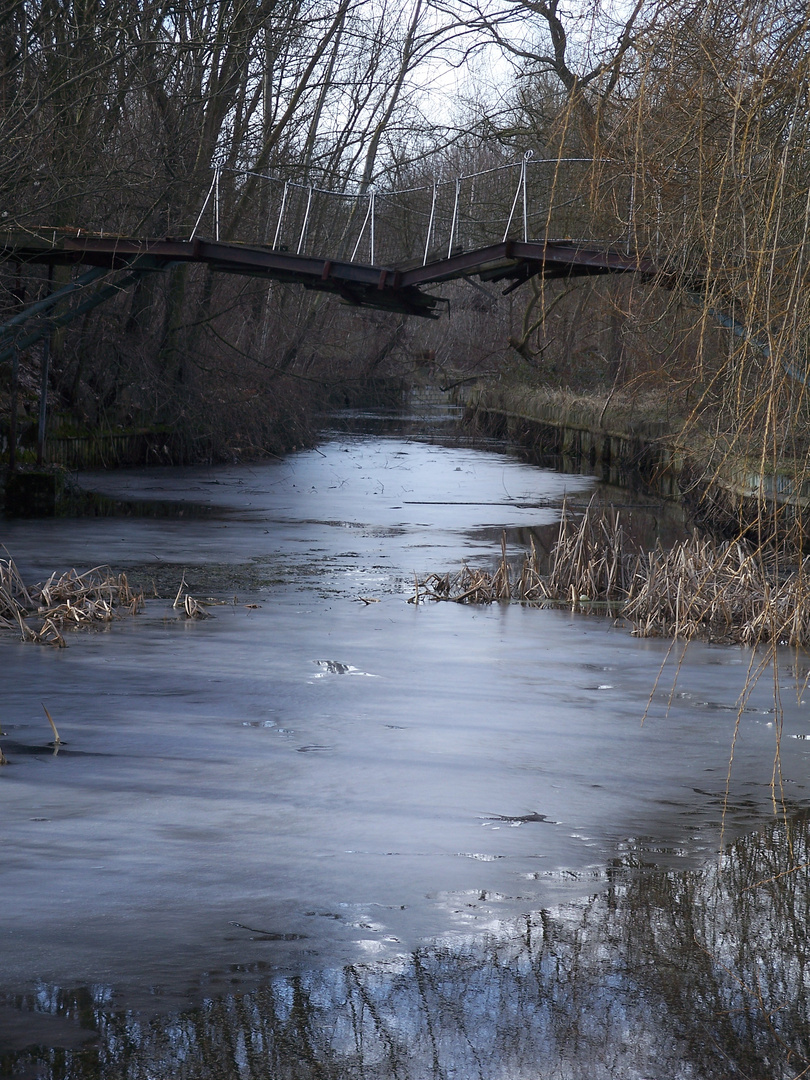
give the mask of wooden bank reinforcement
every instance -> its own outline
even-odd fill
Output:
[[[776,535],[783,539],[803,535],[810,526],[810,478],[805,476],[805,463],[786,458],[777,470],[761,468],[759,461],[732,451],[730,439],[686,424],[683,418],[662,416],[660,400],[612,401],[609,397],[576,395],[563,391],[480,385],[467,393],[465,420],[471,426],[524,447],[534,460],[561,458],[566,466],[592,472],[604,481],[621,487],[641,487],[658,496],[683,502],[703,525],[726,535],[755,534],[762,539]]]

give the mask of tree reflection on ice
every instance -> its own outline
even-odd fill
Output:
[[[721,861],[700,871],[662,872],[644,867],[632,846],[613,862],[609,889],[587,900],[532,914],[486,938],[450,939],[429,945],[400,960],[271,977],[253,989],[206,998],[199,1007],[167,1017],[144,1017],[117,1006],[104,987],[74,991],[44,987],[38,995],[9,1002],[29,1016],[36,1012],[78,1019],[91,1041],[74,1050],[32,1049],[0,1057],[0,1075],[141,1080],[148,1077],[302,1080],[352,1077],[421,1080],[426,1077],[594,1078],[624,1076],[797,1077],[810,1063],[807,993],[810,817],[800,816],[734,842]]]

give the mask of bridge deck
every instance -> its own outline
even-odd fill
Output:
[[[611,249],[600,249],[584,241],[558,240],[506,241],[473,251],[452,253],[449,257],[420,266],[381,267],[293,253],[264,246],[200,239],[142,239],[123,236],[87,233],[79,229],[43,228],[26,233],[10,232],[0,235],[0,259],[25,264],[67,264],[145,272],[185,263],[201,263],[218,272],[296,283],[309,289],[336,294],[344,303],[434,318],[441,299],[422,291],[427,286],[474,276],[486,282],[508,281],[506,293],[536,275],[553,278],[633,272],[654,276],[659,270],[649,258]]]

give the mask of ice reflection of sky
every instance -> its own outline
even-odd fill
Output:
[[[81,480],[97,492],[125,499],[185,500],[223,509],[222,519],[148,520],[107,518],[31,523],[21,521],[3,522],[4,543],[27,571],[47,573],[56,563],[133,562],[234,562],[268,559],[300,560],[315,569],[318,558],[356,563],[360,576],[369,571],[368,560],[378,556],[385,569],[406,574],[454,564],[465,557],[492,553],[492,528],[534,526],[556,521],[556,506],[564,493],[588,491],[592,480],[532,468],[504,455],[406,440],[357,438],[330,441],[318,449],[298,453],[280,461],[232,467],[141,470],[86,475]]]

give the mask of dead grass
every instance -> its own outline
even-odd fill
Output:
[[[643,551],[626,533],[619,512],[590,507],[578,522],[564,509],[559,534],[544,573],[534,546],[524,556],[519,569],[510,566],[504,537],[500,561],[494,573],[465,566],[456,575],[431,575],[417,584],[418,599],[476,604],[510,600],[526,604],[563,604],[575,609],[621,617],[638,637],[662,636],[685,640],[699,638],[730,643],[753,644],[769,642],[800,647],[810,646],[810,557],[794,565],[787,573],[781,569],[779,554],[754,550],[742,540],[720,542],[694,534],[668,550]]]
[[[109,623],[123,614],[136,614],[144,608],[143,592],[132,590],[124,573],[116,575],[108,566],[97,567],[80,575],[73,569],[60,575],[53,573],[47,581],[28,587],[24,582],[13,560],[0,560],[0,626],[19,629],[24,641],[61,647],[65,645],[63,630],[96,627]]]
[[[199,601],[185,591],[185,574],[183,574],[179,588],[173,604],[173,608],[182,610],[185,614],[186,618],[197,619],[204,619],[210,617],[210,613],[205,610],[204,602]]]

